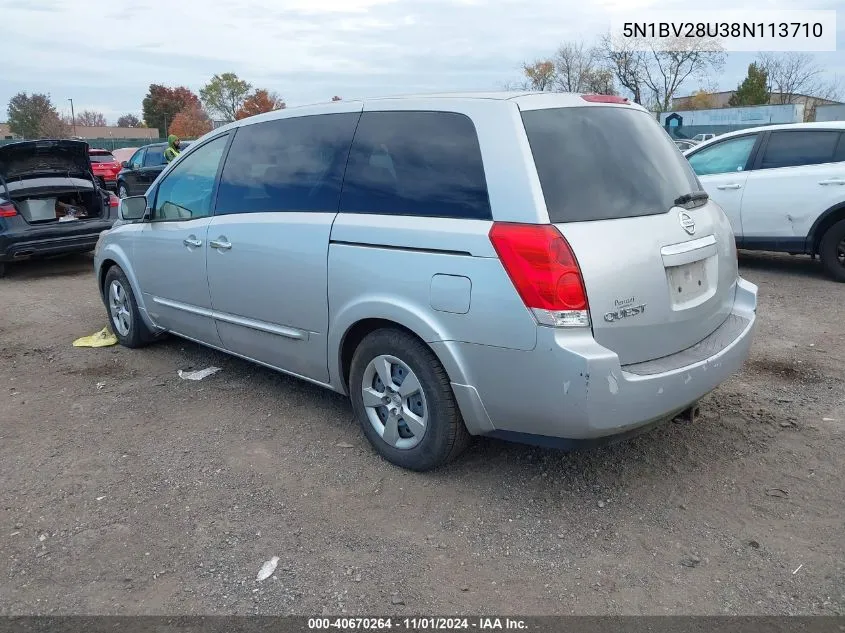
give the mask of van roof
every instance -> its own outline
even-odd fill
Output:
[[[488,91],[486,92],[469,92],[410,94],[323,102],[292,107],[257,115],[229,123],[214,130],[211,134],[219,133],[245,125],[265,121],[283,118],[347,112],[357,112],[379,103],[398,105],[405,104],[395,109],[406,109],[413,102],[419,102],[421,108],[432,108],[432,102],[442,100],[444,107],[448,101],[497,101],[501,102],[510,101],[518,105],[520,109],[527,110],[554,107],[598,106],[625,107],[646,110],[637,104],[630,102],[623,104],[587,102],[582,93],[559,93],[532,91]]]

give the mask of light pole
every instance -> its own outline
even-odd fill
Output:
[[[72,115],[72,125],[73,135],[75,138],[76,134],[75,115],[74,110],[73,99],[71,98],[67,98],[70,103]]]

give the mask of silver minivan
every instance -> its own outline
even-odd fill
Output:
[[[457,456],[475,434],[545,445],[583,445],[631,434],[695,409],[698,401],[741,367],[749,352],[755,321],[757,287],[738,276],[734,238],[726,215],[709,198],[668,135],[644,109],[621,98],[594,95],[509,93],[388,98],[287,109],[242,120],[211,132],[191,146],[158,177],[145,196],[122,200],[119,225],[102,236],[95,255],[96,278],[115,333],[124,346],[140,347],[169,332],[349,395],[366,437],[385,459],[414,471],[434,468]]]

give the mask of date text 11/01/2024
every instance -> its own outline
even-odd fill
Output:
[[[470,618],[454,617],[440,617],[370,618],[358,617],[324,618],[308,618],[308,630],[408,630],[412,631],[437,630],[527,630],[527,625],[524,620],[511,618],[487,617]]]

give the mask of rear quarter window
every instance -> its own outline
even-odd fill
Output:
[[[633,108],[586,106],[525,111],[522,116],[550,218],[553,223],[613,219],[666,213],[678,197],[701,189],[695,174],[669,137],[648,113]]]
[[[815,131],[774,131],[770,135],[760,162],[760,169],[765,169],[820,164],[834,161],[834,155],[840,135],[839,131],[833,131],[813,130]]]
[[[474,124],[464,114],[445,112],[398,111],[394,112],[366,112],[362,114],[351,149],[345,176],[340,206],[341,212],[475,219],[491,219],[491,213],[481,152]]]

